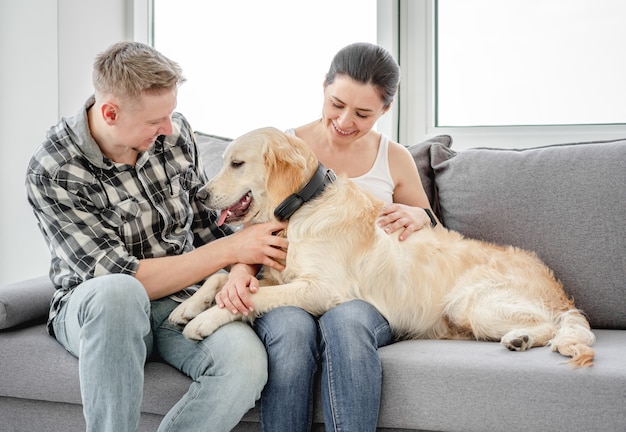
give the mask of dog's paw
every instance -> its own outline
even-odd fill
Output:
[[[197,316],[201,313],[206,310],[208,304],[203,301],[198,301],[192,297],[186,300],[179,305],[170,313],[169,317],[169,321],[175,324],[182,325],[186,324]]]
[[[237,319],[241,319],[241,315],[234,315],[224,309],[214,306],[198,315],[187,324],[183,330],[183,335],[187,338],[191,340],[199,341],[209,336],[222,326]]]
[[[532,340],[530,336],[524,332],[518,331],[511,331],[501,338],[501,342],[506,348],[512,351],[524,351],[532,347]]]

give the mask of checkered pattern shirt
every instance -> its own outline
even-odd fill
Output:
[[[26,176],[27,196],[51,252],[50,276],[56,290],[51,303],[48,325],[56,315],[62,301],[77,285],[91,278],[114,273],[135,275],[140,259],[177,255],[191,251],[194,247],[232,233],[228,228],[217,228],[216,214],[204,206],[196,197],[196,192],[207,180],[197,149],[193,132],[185,118],[176,112],[172,115],[173,135],[160,136],[150,150],[140,154],[135,166],[115,163],[104,156],[90,134],[86,110],[95,103],[92,96],[76,116],[63,119],[48,132],[47,139],[36,151],[29,164]]]

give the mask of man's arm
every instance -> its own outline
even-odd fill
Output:
[[[182,255],[140,260],[135,276],[144,286],[150,298],[155,299],[175,293],[200,281],[219,270],[232,264],[239,263],[253,265],[258,264],[267,265],[279,270],[285,269],[277,260],[282,262],[286,259],[287,239],[272,234],[284,228],[285,223],[271,222],[266,224],[253,225],[228,236],[210,242],[188,253]],[[254,267],[248,266],[250,273],[254,271]]]
[[[240,262],[248,264],[262,264],[282,269],[281,265],[274,259],[285,260],[286,240],[271,233],[284,229],[284,224],[276,222],[253,226],[210,242],[184,254],[157,258],[139,259],[131,255],[117,232],[97,217],[100,210],[91,206],[91,201],[86,197],[80,197],[68,191],[46,176],[32,174],[26,178],[29,198],[44,234],[56,257],[65,263],[72,274],[59,274],[60,278],[72,277],[82,281],[105,274],[122,273],[133,275],[143,284],[150,298],[155,299],[177,292],[198,282],[222,268]]]

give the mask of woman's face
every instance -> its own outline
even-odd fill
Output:
[[[370,84],[362,84],[345,75],[337,75],[333,83],[324,87],[324,103],[322,113],[322,119],[332,141],[352,141],[367,134],[381,116],[387,112],[389,106],[385,108],[384,104],[375,87]]]

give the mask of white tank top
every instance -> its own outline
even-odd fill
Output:
[[[382,134],[381,135],[378,152],[375,160],[372,166],[368,172],[358,177],[352,177],[349,179],[364,190],[368,191],[378,199],[388,204],[393,202],[393,193],[395,185],[390,171],[388,158],[389,138]],[[295,129],[287,129],[286,133],[295,136]]]

